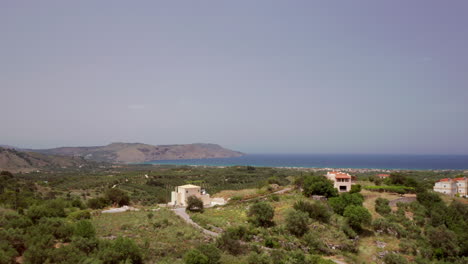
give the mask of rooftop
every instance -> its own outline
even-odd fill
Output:
[[[190,189],[191,188],[202,188],[199,186],[194,185],[190,184],[188,184],[186,185],[178,186],[178,188]]]

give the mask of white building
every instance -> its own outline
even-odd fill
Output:
[[[327,179],[332,180],[334,183],[334,187],[340,192],[348,192],[351,190],[352,180],[352,176],[347,173],[345,173],[337,171],[330,171],[332,172],[327,172],[327,176],[326,174]]]
[[[175,187],[175,191],[171,192],[171,201],[168,205],[177,206],[187,206],[187,198],[190,196],[195,196],[203,201],[204,206],[217,205],[224,205],[225,203],[224,198],[211,198],[209,194],[208,194],[198,186],[190,184]]]
[[[468,178],[464,177],[460,177],[462,178],[457,178],[453,179],[447,178],[442,179],[435,183],[434,187],[433,188],[434,191],[453,196],[458,194],[459,196],[466,197],[468,196]]]

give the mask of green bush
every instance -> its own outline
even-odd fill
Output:
[[[209,262],[209,261],[208,257],[198,250],[197,249],[193,249],[191,250],[190,250],[185,254],[183,258],[185,264],[208,264]]]
[[[67,217],[68,219],[76,221],[77,220],[89,219],[91,218],[91,214],[90,211],[86,210],[78,210],[80,211],[71,212]]]
[[[354,193],[352,194],[348,193],[344,193],[340,195],[341,196],[331,198],[329,199],[329,203],[332,208],[334,212],[340,215],[343,215],[346,208],[347,207],[351,205],[362,206],[364,200],[363,196],[359,193]]]
[[[250,264],[271,264],[271,262],[270,258],[267,254],[263,253],[260,254],[255,252],[251,252],[247,258],[247,263]]]
[[[119,206],[129,205],[130,199],[127,193],[122,190],[115,188],[110,188],[112,189],[108,189],[105,193],[105,196],[107,200],[111,201],[111,203],[116,204]]]
[[[94,238],[96,234],[95,228],[93,227],[92,223],[86,220],[80,220],[75,224],[74,233],[75,236],[87,238]]]
[[[219,264],[220,262],[221,256],[221,252],[215,245],[211,244],[204,244],[197,247],[198,252],[199,251],[208,258],[208,260],[207,264]]]
[[[257,226],[265,227],[272,226],[273,224],[274,210],[272,206],[268,203],[264,202],[258,202],[252,205],[251,205],[247,214],[249,221],[250,222]]]
[[[372,224],[373,229],[378,233],[387,234],[397,237],[402,237],[406,236],[406,232],[399,224],[390,222],[388,219],[384,218],[377,218]]]
[[[389,253],[385,255],[383,259],[385,263],[386,264],[407,264],[408,262],[404,257],[398,254],[393,253]]]
[[[203,212],[204,210],[203,201],[199,198],[193,195],[187,198],[187,205],[186,209],[193,212]]]
[[[387,199],[381,198],[380,197],[376,199],[375,204],[375,208],[376,212],[383,216],[388,215],[391,211],[391,209],[389,205],[389,201]]]
[[[309,230],[308,225],[308,220],[309,218],[307,213],[301,211],[293,210],[292,210],[287,213],[285,221],[286,221],[286,226],[289,232],[298,237],[300,237],[304,234]]]
[[[346,207],[346,208],[343,215],[344,216],[346,217],[351,228],[355,230],[361,230],[362,226],[362,225],[369,224],[371,223],[372,217],[369,211],[365,208],[361,206],[355,205],[350,205]]]
[[[362,189],[362,188],[360,184],[354,184],[356,185],[352,185],[351,188],[350,193],[360,193]]]
[[[223,232],[220,237],[219,236],[216,242],[217,246],[217,247],[223,250],[228,252],[233,255],[237,255],[241,254],[245,251],[245,247],[241,244],[239,240],[234,237],[228,232]]]
[[[93,198],[88,200],[87,202],[87,206],[92,209],[100,209],[104,208],[110,204],[110,201],[103,197],[96,197],[98,198]]]
[[[300,200],[296,202],[293,206],[294,209],[297,210],[307,213],[309,217],[313,219],[324,223],[328,223],[331,217],[332,213],[325,202],[312,202]]]
[[[138,246],[134,242],[134,241],[128,238],[118,237],[116,240],[110,243],[101,243],[97,257],[105,263],[126,263],[128,262],[134,264],[142,264],[142,254]]]
[[[303,187],[303,192],[305,196],[320,195],[327,197],[333,197],[338,195],[338,191],[337,190],[334,186],[332,181],[323,176],[309,175],[308,175],[304,178]]]

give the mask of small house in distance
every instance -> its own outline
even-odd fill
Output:
[[[386,179],[390,177],[390,175],[388,174],[377,174],[376,176],[381,179]]]
[[[175,187],[175,191],[171,191],[171,201],[168,205],[175,206],[187,206],[187,198],[190,196],[195,196],[203,201],[204,206],[221,205],[225,204],[224,198],[211,198],[209,194],[208,194],[198,186],[190,184]]]
[[[352,176],[347,173],[345,173],[337,171],[330,171],[332,172],[327,172],[327,176],[326,174],[327,179],[332,180],[334,183],[334,187],[340,192],[348,192],[351,190],[352,180]]]

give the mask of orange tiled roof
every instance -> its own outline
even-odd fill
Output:
[[[376,176],[383,177],[388,177],[391,175],[387,174],[379,174]]]
[[[337,173],[335,177],[335,178],[344,179],[348,179],[352,177],[348,174],[346,173],[345,173]]]
[[[452,180],[448,178],[443,178],[445,179],[440,179],[439,182],[450,181]]]
[[[465,177],[462,177],[458,178],[454,178],[455,181],[462,181],[466,179]]]

